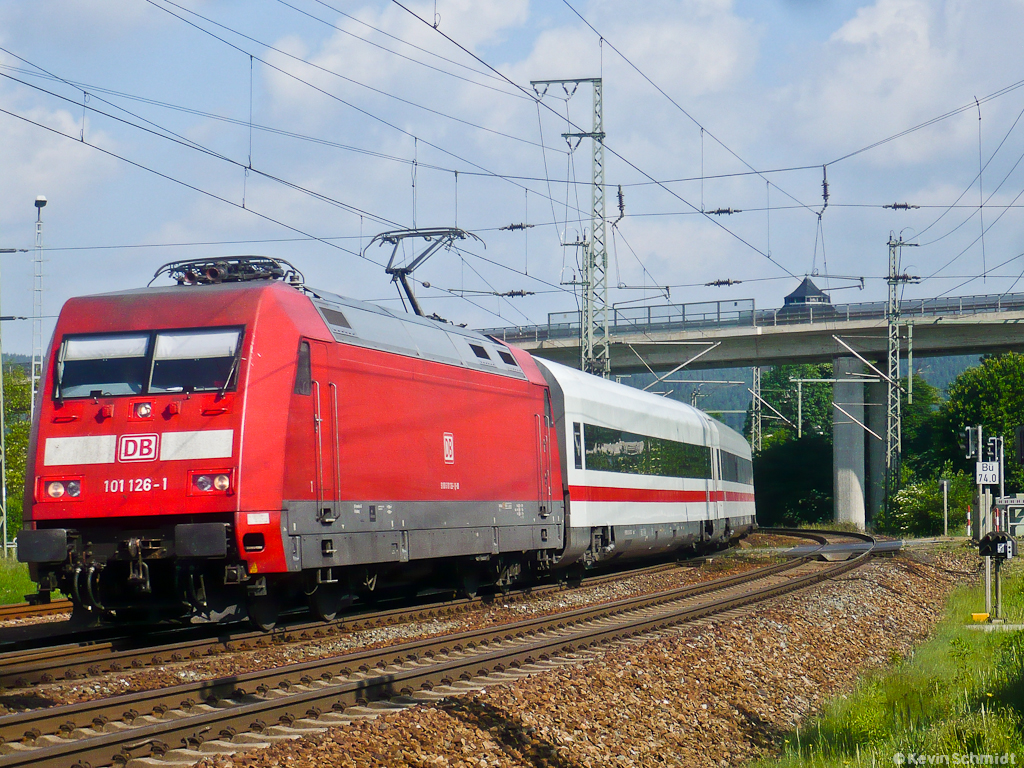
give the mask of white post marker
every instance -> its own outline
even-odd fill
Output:
[[[979,485],[996,485],[1000,484],[1000,462],[996,461],[978,461],[976,464],[976,483]]]
[[[948,502],[949,480],[944,478],[939,481],[943,492],[944,531],[944,537],[948,537]]]

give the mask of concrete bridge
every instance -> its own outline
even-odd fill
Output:
[[[833,362],[835,379],[849,379],[833,384],[833,399],[850,417],[833,408],[834,480],[835,519],[864,526],[866,509],[878,510],[882,504],[885,445],[852,420],[856,419],[878,435],[885,436],[886,384],[858,382],[855,377],[870,372],[836,337],[884,371],[887,352],[885,302],[813,305],[759,311],[750,299],[618,309],[610,314],[611,366],[613,374],[671,371],[702,352],[700,356],[687,365],[687,370],[806,363]],[[988,353],[1024,349],[1024,293],[903,300],[900,319],[904,354],[925,357]],[[579,312],[550,314],[547,325],[488,329],[483,332],[560,363],[580,367]]]

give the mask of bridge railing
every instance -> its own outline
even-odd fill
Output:
[[[866,302],[835,305],[827,304],[792,305],[779,309],[757,309],[753,299],[628,307],[614,307],[609,316],[609,330],[612,335],[680,330],[792,325],[820,322],[847,322],[885,319],[886,302]],[[1013,311],[1024,311],[1024,293],[902,300],[901,316],[905,321],[937,315],[967,315]],[[519,326],[485,329],[480,332],[511,342],[577,337],[580,333],[581,312],[549,312],[547,325]]]

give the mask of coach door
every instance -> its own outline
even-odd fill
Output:
[[[337,383],[331,380],[331,373],[328,364],[327,346],[324,342],[310,341],[312,372],[312,392],[314,400],[313,424],[315,457],[315,478],[317,501],[317,519],[324,523],[332,523],[338,518],[340,481],[339,475],[338,414],[339,395]]]
[[[714,490],[713,497],[715,501],[713,505],[714,514],[714,518],[720,520],[725,518],[725,492],[722,480],[722,453],[720,449],[712,447],[711,451],[712,455],[713,477]]]
[[[548,517],[552,511],[552,497],[551,478],[550,437],[549,420],[544,416],[535,414],[537,449],[537,469],[539,513],[542,518]]]

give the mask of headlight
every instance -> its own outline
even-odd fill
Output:
[[[228,490],[230,483],[229,477],[224,474],[218,474],[213,479],[213,487],[219,491],[224,491]]]
[[[152,413],[152,405],[147,402],[142,402],[135,405],[135,415],[139,418],[149,418]]]
[[[71,480],[66,483],[65,487],[67,492],[69,496],[74,497],[78,497],[81,492],[81,485],[80,481],[75,480]]]
[[[213,482],[210,476],[206,475],[196,475],[193,480],[194,486],[201,491],[209,491],[213,486]]]
[[[61,498],[65,493],[65,487],[64,483],[57,481],[47,483],[46,490],[47,494],[52,498]],[[73,495],[78,495],[77,493]]]

